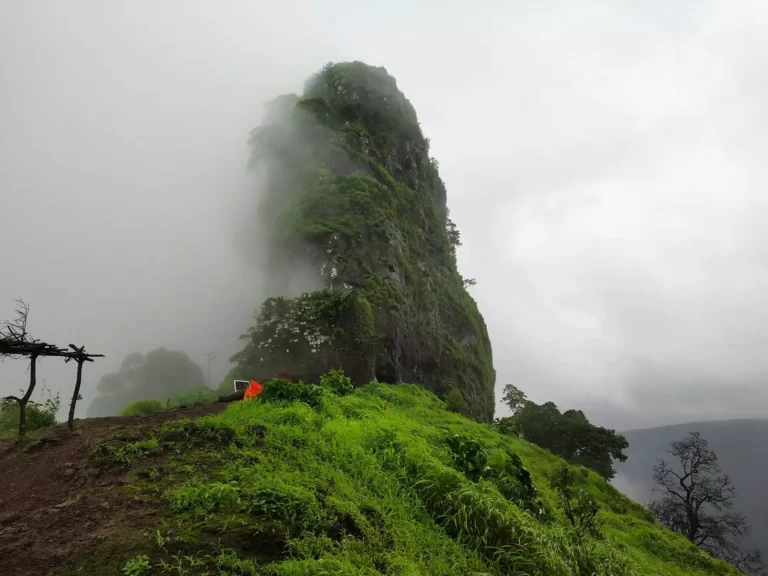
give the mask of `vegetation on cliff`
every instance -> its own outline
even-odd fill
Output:
[[[493,416],[495,374],[486,326],[457,269],[455,250],[461,238],[447,211],[445,188],[414,110],[386,70],[355,62],[327,65],[307,82],[303,95],[282,96],[271,103],[263,125],[251,133],[252,165],[265,181],[265,197],[259,210],[258,243],[268,248],[271,288],[275,296],[263,304],[244,350],[233,358],[237,365],[232,375],[263,379],[281,371],[315,382],[328,369],[342,366],[358,386],[371,381],[420,383],[441,394],[457,389],[465,400],[470,416],[487,421]],[[287,298],[307,269],[312,271],[317,290],[294,298]]]

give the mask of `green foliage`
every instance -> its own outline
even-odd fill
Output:
[[[555,474],[552,480],[552,486],[557,492],[559,496],[559,506],[573,527],[582,533],[598,535],[600,524],[596,517],[601,507],[597,503],[579,483],[584,484],[586,479],[585,469],[576,471],[564,465]]]
[[[299,381],[295,382],[286,379],[272,378],[263,383],[263,390],[257,398],[263,402],[303,402],[313,407],[317,407],[321,405],[323,397],[323,389],[317,386]]]
[[[155,414],[183,406],[188,406],[206,404],[217,401],[218,396],[217,392],[207,387],[202,387],[185,391],[163,401],[146,399],[137,401],[132,403],[127,406],[120,412],[119,416],[138,416]]]
[[[127,576],[148,576],[152,573],[151,569],[150,558],[146,555],[138,555],[126,562],[122,570],[123,574]]]
[[[60,401],[59,394],[38,402],[30,400],[27,404],[26,413],[26,433],[55,426],[58,424],[56,416],[60,408]],[[20,412],[18,403],[14,400],[5,398],[0,400],[0,437],[16,436],[18,433]]]
[[[230,359],[237,364],[234,373],[246,375],[250,378],[263,379],[285,371],[296,374],[310,382],[317,382],[320,376],[333,367],[328,365],[332,360],[335,365],[343,364],[355,383],[369,382],[374,373],[374,353],[377,343],[373,328],[373,317],[370,303],[357,292],[329,288],[302,295],[297,299],[273,298],[264,302],[253,326],[243,338],[247,341],[245,348]]]
[[[160,451],[160,444],[158,438],[154,437],[149,439],[132,442],[128,442],[120,440],[113,440],[102,443],[95,447],[94,453],[97,458],[120,464],[128,467],[135,460],[140,459]]]
[[[186,512],[198,520],[209,519],[214,511],[232,511],[240,504],[240,488],[227,484],[215,483],[201,485],[188,485],[182,488],[168,491],[166,496],[171,512],[176,513]]]
[[[454,467],[465,474],[467,478],[474,482],[484,479],[494,481],[499,492],[508,500],[516,504],[521,510],[525,510],[535,515],[541,520],[547,519],[544,503],[538,499],[538,491],[533,482],[530,472],[526,469],[518,455],[506,447],[493,453],[477,439],[464,434],[456,434],[447,439],[447,445],[451,449]]]
[[[329,390],[339,396],[344,396],[352,393],[354,390],[351,379],[345,375],[343,370],[332,370],[321,377],[320,382],[321,387]]]
[[[591,468],[607,479],[613,478],[615,471],[613,467],[613,459],[625,461],[627,457],[623,451],[628,445],[625,437],[612,430],[592,425],[581,411],[571,410],[561,414],[554,403],[550,402],[540,405],[525,400],[524,406],[514,415],[514,424],[526,439],[560,456],[570,463]]]
[[[504,388],[502,400],[509,407],[513,414],[525,406],[528,401],[524,392],[520,390],[512,384],[506,384]]]
[[[443,399],[446,404],[446,408],[450,411],[469,417],[471,417],[471,411],[469,406],[460,390],[454,386],[451,386],[444,395]]]
[[[447,411],[439,399],[418,386],[371,384],[339,396],[319,386],[310,387],[322,394],[322,402],[312,406],[291,392],[287,380],[271,383],[283,397],[232,403],[225,412],[199,420],[168,423],[152,444],[125,443],[112,451],[148,457],[151,446],[163,451],[163,472],[126,487],[139,499],[164,494],[165,512],[162,523],[151,534],[152,557],[161,573],[218,574],[245,576],[329,574],[470,574],[479,575],[528,574],[542,576],[698,576],[735,573],[723,564],[690,547],[637,511],[643,508],[612,491],[596,473],[582,469],[576,486],[601,506],[602,529],[598,532],[574,529],[565,513],[552,513],[562,494],[549,481],[564,463],[559,458],[519,438],[501,435],[490,427]],[[578,499],[569,498],[578,515]]]
[[[485,475],[488,469],[487,463],[488,455],[488,451],[476,439],[472,438],[465,434],[456,434],[447,439],[447,443],[452,452],[454,466],[461,471],[471,480],[475,482]]]
[[[501,434],[513,436],[519,436],[518,427],[515,417],[503,417],[495,419],[492,425],[493,429],[497,431]]]
[[[137,416],[154,414],[162,412],[166,409],[166,405],[157,400],[140,400],[129,405],[120,412],[119,416]]]

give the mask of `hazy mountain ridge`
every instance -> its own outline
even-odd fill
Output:
[[[629,447],[626,451],[629,459],[624,463],[616,462],[617,476],[611,483],[635,500],[646,503],[658,496],[653,492],[652,469],[658,458],[667,458],[666,450],[670,442],[680,439],[690,432],[698,432],[708,440],[710,446],[718,455],[723,472],[733,479],[737,492],[734,510],[744,513],[752,524],[752,533],[745,540],[746,546],[768,551],[768,496],[764,488],[768,483],[768,419],[737,419],[718,421],[696,422],[654,428],[631,430],[623,433],[629,442]]]

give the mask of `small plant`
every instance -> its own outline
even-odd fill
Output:
[[[488,458],[488,451],[476,440],[465,434],[457,434],[448,438],[447,443],[452,452],[454,466],[461,471],[471,480],[475,482],[479,480],[488,470],[487,462]]]
[[[208,518],[216,511],[229,510],[236,510],[240,503],[239,489],[230,485],[221,483],[213,483],[201,485],[189,485],[178,489],[170,490],[165,494],[171,511],[175,513],[188,512],[195,518],[202,520]]]
[[[320,386],[329,390],[338,396],[342,396],[350,394],[354,391],[354,388],[351,379],[345,375],[343,370],[332,370],[320,377]]]
[[[121,464],[128,467],[135,459],[139,459],[160,451],[160,446],[158,438],[154,437],[150,439],[129,443],[117,440],[106,442],[96,447],[95,452],[96,456]]]
[[[495,477],[498,489],[506,499],[512,502],[522,509],[531,513],[540,520],[545,521],[550,520],[545,505],[539,498],[538,490],[534,484],[530,473],[524,465],[519,456],[510,450],[506,449],[506,460],[497,468],[491,466],[491,472]]]
[[[146,555],[139,555],[127,561],[122,570],[123,574],[127,576],[148,576],[151,572],[151,566],[149,557]]]
[[[579,532],[595,536],[599,535],[600,522],[596,518],[600,507],[590,495],[581,487],[576,484],[582,482],[587,474],[585,469],[575,473],[569,466],[564,466],[556,472],[552,480],[552,487],[558,492],[560,506],[573,527]]]

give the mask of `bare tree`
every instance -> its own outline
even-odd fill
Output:
[[[740,544],[750,530],[750,526],[744,514],[731,511],[736,494],[735,488],[730,478],[721,472],[716,454],[708,448],[708,442],[697,433],[690,433],[688,437],[671,443],[668,452],[676,459],[682,470],[674,468],[661,458],[653,470],[654,490],[662,493],[662,498],[649,505],[650,510],[664,526],[682,534],[691,542],[715,556],[730,562],[746,574],[762,574],[763,565],[760,552],[755,550],[741,552]]]

